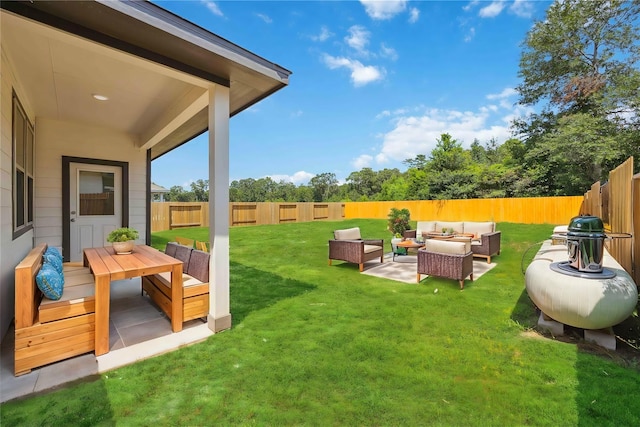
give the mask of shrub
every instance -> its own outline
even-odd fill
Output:
[[[116,242],[124,242],[137,239],[139,235],[138,231],[134,229],[126,227],[116,229],[110,232],[106,240],[111,243]]]
[[[410,214],[409,210],[405,208],[403,209],[391,208],[390,212],[388,216],[388,230],[395,236],[403,237],[403,232],[410,229]]]

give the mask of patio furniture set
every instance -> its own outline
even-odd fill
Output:
[[[405,231],[405,241],[396,244],[401,247],[417,249],[417,280],[419,284],[422,274],[458,280],[461,289],[464,289],[464,280],[468,277],[473,282],[473,257],[485,258],[489,264],[492,256],[499,255],[501,232],[495,230],[495,222],[462,222],[418,221],[416,229]],[[334,259],[357,264],[361,273],[364,269],[364,263],[379,258],[383,263],[384,251],[384,239],[368,240],[362,239],[359,227],[334,231],[334,239],[329,240],[329,266]],[[448,232],[436,231],[447,230]]]
[[[34,368],[93,351],[98,356],[109,352],[109,328],[110,286],[112,281],[136,277],[142,277],[142,288],[170,319],[173,332],[181,331],[186,321],[207,316],[209,309],[209,253],[174,243],[169,243],[164,253],[146,245],[136,245],[130,254],[116,254],[113,247],[85,248],[83,263],[63,263],[59,251],[42,243],[33,248],[15,268],[15,327],[14,376],[27,374]]]

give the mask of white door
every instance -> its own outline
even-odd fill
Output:
[[[70,261],[82,261],[83,248],[107,246],[106,238],[110,231],[121,227],[122,209],[121,167],[92,164],[76,163],[71,162],[70,168]]]

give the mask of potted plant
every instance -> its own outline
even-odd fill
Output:
[[[391,240],[392,249],[394,253],[397,253],[397,243],[404,240],[403,235],[405,231],[410,229],[410,213],[408,209],[403,209],[391,208],[391,209],[388,215],[388,229],[392,234],[393,236]]]
[[[455,230],[452,228],[446,228],[446,227],[442,229],[442,234],[445,235],[453,235],[455,234]]]
[[[112,243],[114,250],[117,254],[128,254],[132,252],[134,245],[134,241],[138,238],[139,234],[137,230],[127,227],[123,227],[116,229],[112,230],[107,237],[108,242]]]

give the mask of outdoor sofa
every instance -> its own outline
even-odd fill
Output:
[[[418,236],[427,237],[431,234],[440,232],[444,229],[448,230],[453,229],[455,234],[468,234],[472,238],[471,245],[471,250],[474,257],[481,257],[486,259],[487,263],[491,263],[491,257],[500,254],[501,232],[495,230],[495,222],[485,222],[463,221],[454,222],[440,221],[418,221],[415,230],[408,230],[404,232],[404,238],[415,238]]]

